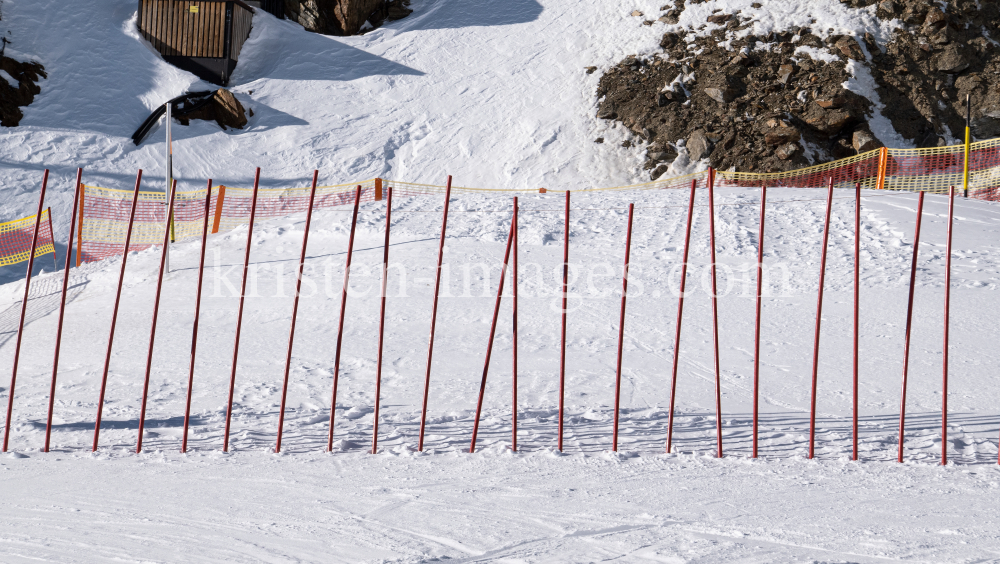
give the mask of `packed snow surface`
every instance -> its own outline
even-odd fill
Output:
[[[335,410],[334,452],[326,454],[339,312],[351,218],[350,208],[317,211],[314,216],[290,370],[282,453],[274,454],[295,274],[305,221],[302,215],[257,224],[252,239],[250,276],[235,383],[230,452],[221,453],[246,227],[209,237],[187,454],[180,455],[200,241],[173,245],[157,326],[142,455],[135,452],[159,251],[153,248],[128,257],[98,451],[90,453],[120,258],[72,270],[54,409],[51,453],[38,452],[44,442],[61,277],[49,272],[33,280],[13,410],[10,451],[0,459],[0,543],[3,562],[441,562],[639,562],[989,562],[1000,554],[996,335],[999,210],[991,203],[961,200],[955,203],[947,467],[940,467],[946,198],[927,195],[916,282],[903,465],[895,462],[905,323],[917,196],[865,191],[861,203],[860,462],[851,461],[854,192],[837,190],[832,213],[818,377],[816,459],[808,460],[810,389],[825,190],[769,190],[764,240],[765,285],[760,346],[760,459],[750,460],[753,395],[754,315],[760,196],[755,189],[722,189],[716,193],[723,459],[717,459],[707,195],[697,192],[680,349],[673,349],[688,191],[575,192],[572,201],[564,453],[556,451],[563,221],[561,192],[522,196],[518,240],[518,452],[511,452],[512,315],[508,274],[475,454],[468,451],[512,203],[508,196],[457,195],[450,204],[424,452],[417,451],[442,197],[396,198],[393,206],[378,454],[371,450],[385,202],[364,203],[358,219]],[[246,131],[223,131],[208,122],[175,128],[176,171],[184,189],[200,188],[206,178],[246,186],[259,165],[269,186],[303,185],[314,167],[328,183],[375,176],[440,183],[449,172],[460,186],[586,188],[638,182],[641,158],[619,146],[626,134],[594,119],[596,77],[582,70],[656,47],[664,25],[642,26],[633,9],[654,15],[664,0],[624,2],[413,0],[414,15],[358,38],[326,38],[260,15],[233,81],[237,96],[255,112]],[[38,58],[51,74],[21,125],[0,137],[5,218],[32,213],[42,168],[53,169],[51,200],[60,241],[66,234],[74,168],[84,166],[88,183],[127,189],[139,167],[162,176],[163,128],[136,149],[128,136],[153,107],[176,94],[208,86],[166,64],[137,37],[132,0],[6,0],[3,14],[20,56]],[[619,452],[610,452],[628,203],[636,203],[623,348]],[[809,13],[832,29],[858,31],[839,1],[783,2],[761,25]],[[12,366],[23,282],[0,285],[0,366]],[[674,354],[679,360],[673,453],[665,453]]]

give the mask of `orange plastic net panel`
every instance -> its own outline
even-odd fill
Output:
[[[89,262],[122,255],[132,201],[132,192],[85,185],[82,200],[83,220],[80,240],[81,262]],[[141,192],[138,199],[129,251],[140,251],[162,243],[167,213],[167,196],[162,192]],[[228,231],[249,222],[252,200],[252,189],[214,186],[210,197],[209,228],[211,232]],[[178,241],[191,237],[200,236],[204,225],[206,189],[176,193],[172,233],[172,240]],[[285,189],[259,189],[255,221],[261,221],[306,211],[309,201],[310,187]],[[376,199],[376,180],[358,183],[317,187],[315,208],[324,208],[354,203],[355,190],[358,185],[362,187],[361,202]]]
[[[36,215],[31,216],[0,224],[0,266],[12,265],[28,260],[30,255]],[[35,258],[50,253],[55,253],[52,230],[50,209],[45,209],[42,214],[40,222],[35,254]]]

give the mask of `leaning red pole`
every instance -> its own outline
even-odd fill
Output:
[[[517,359],[518,351],[518,288],[518,255],[517,251],[518,241],[518,198],[514,197],[513,207],[512,234],[513,243],[512,272],[512,361],[512,451],[517,452],[517,429],[518,417],[517,413],[518,399],[517,381],[518,377],[518,363]]]
[[[501,272],[487,346],[483,373],[477,403],[472,436],[470,444],[470,454],[475,452],[482,406],[483,404],[488,373],[501,301],[507,267],[510,256],[515,227],[513,221],[509,232],[503,262],[501,268]]]
[[[949,345],[950,311],[951,267],[952,257],[952,237],[954,210],[955,187],[951,185],[949,193],[949,205],[946,252],[946,268],[944,314],[943,347],[943,382],[942,405],[942,442],[941,465],[947,465],[947,438],[948,404]]]
[[[43,452],[49,452],[50,442],[58,368],[66,300],[71,263],[76,218],[82,185],[82,168],[78,168],[75,189],[74,202],[68,239],[62,288],[60,302],[60,306],[55,343],[55,349],[47,417],[45,442]]]
[[[335,353],[335,360],[329,429],[327,450],[332,452],[335,420],[336,403],[338,392],[340,361],[342,350],[343,333],[346,310],[346,301],[348,296],[349,278],[352,260],[356,225],[359,209],[362,188],[359,184],[356,189],[350,234],[345,267],[345,273],[340,306],[340,311]]]
[[[229,389],[228,396],[224,437],[223,452],[228,452],[232,410],[241,333],[242,320],[245,302],[246,286],[249,268],[249,263],[259,187],[260,168],[256,167],[254,185],[251,198],[251,207],[245,253],[236,327]]]
[[[622,288],[622,294],[620,310],[617,356],[616,369],[615,400],[613,430],[613,443],[612,450],[617,453],[618,447],[619,413],[620,407],[621,370],[623,357],[624,328],[630,256],[630,248],[633,220],[634,204],[629,203],[628,218]]]
[[[418,452],[423,450],[428,404],[429,390],[437,312],[442,266],[445,239],[449,207],[452,178],[449,174],[447,181],[438,256],[437,261],[435,286],[434,290],[427,361],[423,397],[421,419],[418,442]]]
[[[562,294],[561,326],[560,359],[558,418],[558,449],[561,453],[563,449],[564,407],[566,360],[567,325],[569,250],[570,195],[570,191],[568,189],[565,193],[564,238],[563,261]]]
[[[172,183],[168,203],[168,208],[165,217],[165,224],[159,269],[154,301],[148,350],[140,412],[136,453],[141,453],[149,385],[153,358],[156,329],[164,272],[169,249],[171,226],[171,219],[173,218],[176,189],[176,178]]]
[[[189,368],[189,376],[187,390],[181,452],[186,454],[193,386],[199,322],[204,270],[204,262],[206,251],[212,187],[212,179],[208,179],[207,189],[205,201],[203,227],[199,265],[199,272],[196,293],[196,299],[193,324],[192,339]],[[221,201],[216,205],[222,205]]]
[[[825,216],[824,231],[821,255],[821,263],[817,301],[817,308],[814,338],[811,397],[810,422],[809,452],[808,459],[814,458],[816,414],[818,377],[819,352],[823,298],[825,282],[825,274],[827,259],[827,251],[829,235],[829,226],[831,217],[834,186],[832,176],[829,181],[828,190],[827,207]]]
[[[104,400],[115,333],[115,329],[119,307],[130,244],[142,175],[141,168],[138,172],[133,193],[128,225],[124,244],[119,278],[113,310],[105,361],[102,376],[92,449],[92,451],[96,451],[98,447]]]
[[[713,321],[713,345],[715,369],[716,413],[717,448],[717,457],[722,459],[723,455],[721,407],[721,378],[718,323],[716,262],[716,250],[714,216],[714,190],[715,170],[710,167],[708,178],[709,219],[710,235],[711,298]]]
[[[296,322],[301,290],[303,273],[315,196],[318,180],[318,170],[314,170],[307,211],[302,245],[296,277],[296,286],[293,303],[290,325],[288,345],[284,370],[282,393],[279,412],[279,418],[275,450],[276,453],[280,453],[281,449],[286,402],[290,371],[290,365],[293,349]]]
[[[44,199],[48,181],[49,170],[45,168],[39,199],[38,208],[35,219],[29,257],[18,327],[11,380],[8,396],[5,428],[2,451],[7,452],[10,431],[14,394],[20,351],[23,338],[23,331],[36,250],[41,217],[44,207]]]
[[[860,205],[861,189],[860,183],[856,183],[855,230],[854,261],[854,285],[853,340],[853,394],[852,398],[853,406],[852,412],[853,422],[853,443],[852,460],[858,460],[859,425],[858,426],[859,412],[858,407],[859,385],[859,303],[860,281],[860,237],[861,209]]]
[[[925,193],[919,192],[913,249],[907,315],[905,329],[905,339],[903,368],[901,392],[901,401],[898,444],[898,451],[897,462],[903,462],[903,449],[905,422],[906,402],[907,382],[913,307],[916,274],[922,213]]]
[[[384,337],[384,331],[386,304],[388,267],[392,201],[392,187],[389,187],[387,192],[386,211],[386,221],[384,251],[381,287],[381,296],[378,349],[377,355],[375,399],[373,422],[372,454],[377,454],[378,427],[380,408],[380,398]]]
[[[670,454],[672,445],[672,434],[674,418],[677,379],[679,364],[679,354],[686,282],[687,265],[688,261],[690,237],[693,220],[693,212],[697,180],[692,180],[690,192],[685,239],[681,269],[680,289],[678,303],[672,371],[670,402],[668,417],[668,423],[666,452]]]
[[[762,300],[764,235],[766,204],[766,184],[761,187],[761,206],[758,239],[758,253],[756,299],[754,357],[753,386],[752,458],[757,458],[758,452],[758,419],[759,395],[760,336]]]

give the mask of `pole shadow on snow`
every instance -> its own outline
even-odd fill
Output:
[[[26,327],[32,322],[38,320],[58,311],[61,299],[62,281],[62,275],[55,275],[39,280],[32,280],[25,320]],[[0,348],[17,335],[22,300],[19,299],[0,313]],[[71,276],[70,285],[67,290],[67,304],[71,303],[84,289],[90,281],[78,278],[75,282]]]

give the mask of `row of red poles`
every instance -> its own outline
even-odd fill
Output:
[[[488,341],[469,452],[475,451],[491,356],[508,266],[511,262],[513,322],[512,411],[512,450],[517,451],[517,261],[518,201],[515,197]],[[714,192],[715,170],[709,169],[707,186],[709,217],[716,414],[717,456],[723,457],[721,410],[721,379],[717,297]],[[828,185],[814,337],[810,411],[809,459],[814,457],[821,324],[827,252],[834,186],[831,178]],[[752,458],[758,457],[758,411],[764,241],[767,187],[762,185],[758,245],[753,382]],[[675,334],[666,451],[671,453],[687,268],[697,181],[692,181],[688,205]],[[228,452],[232,411],[246,289],[260,177],[259,167],[255,174],[238,309],[222,451]],[[296,280],[284,373],[275,452],[280,452],[302,277],[319,172],[314,171]],[[423,450],[426,426],[438,302],[451,190],[451,176],[447,182],[438,252],[418,444],[418,450]],[[92,449],[97,450],[115,330],[142,175],[141,169],[137,174],[123,252],[104,365]],[[906,321],[897,460],[903,461],[907,385],[914,295],[924,194],[920,191],[918,199]],[[855,204],[853,358],[853,460],[858,460],[858,404],[860,261],[860,184],[855,185]],[[48,169],[44,172],[34,229],[17,334],[2,449],[8,449],[16,378],[40,221],[48,179]],[[569,248],[570,192],[566,191],[565,199],[558,421],[558,450],[563,451]],[[206,193],[181,452],[186,452],[194,375],[212,183],[210,178]],[[332,450],[342,341],[349,278],[361,192],[360,186],[356,187],[337,332],[327,451]],[[78,168],[71,225],[64,270],[48,409],[44,452],[49,449],[71,253],[83,170]],[[949,323],[952,235],[955,188],[949,190],[944,317],[942,435],[941,464],[947,464],[947,423]],[[375,403],[371,453],[377,453],[377,447],[392,202],[392,187],[387,188],[386,217],[375,390]],[[618,333],[612,450],[617,452],[624,334],[634,204],[629,204]],[[136,453],[141,451],[158,312],[170,234],[169,221],[165,224],[145,371]],[[175,180],[168,198],[167,217],[172,217],[176,190]]]

